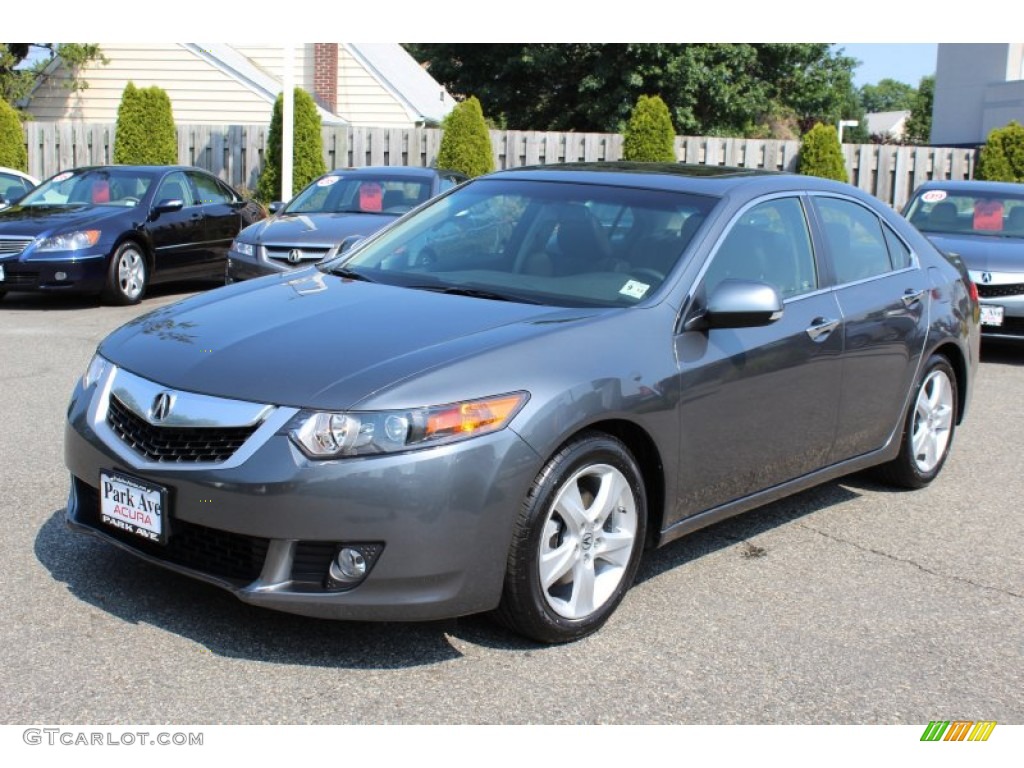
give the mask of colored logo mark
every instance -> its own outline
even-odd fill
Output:
[[[997,721],[931,721],[926,728],[920,740],[925,741],[987,741],[997,724]]]

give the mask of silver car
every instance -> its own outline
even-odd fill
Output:
[[[519,633],[543,642],[566,642],[594,632],[609,618],[632,584],[643,550],[840,475],[871,467],[897,486],[920,488],[939,475],[970,397],[979,354],[978,303],[968,277],[903,219],[853,187],[810,177],[686,166],[578,164],[501,172],[470,181],[365,241],[341,258],[274,278],[238,284],[141,316],[105,338],[71,397],[64,452],[71,475],[68,524],[162,566],[223,587],[250,604],[301,614],[342,619],[419,620],[489,612]]]

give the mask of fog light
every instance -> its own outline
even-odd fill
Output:
[[[59,281],[63,281],[67,279],[67,272],[59,271],[54,273],[55,280]]]
[[[362,553],[352,548],[346,547],[341,549],[331,566],[330,574],[335,580],[352,582],[360,580],[366,575],[367,563]]]

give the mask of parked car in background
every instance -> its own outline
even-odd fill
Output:
[[[226,277],[227,283],[285,271],[310,264],[336,253],[343,246],[377,231],[418,205],[466,180],[466,176],[456,172],[429,168],[388,166],[340,169],[329,172],[308,185],[286,205],[280,201],[271,205],[272,217],[243,231],[232,245]]]
[[[633,582],[643,550],[830,479],[870,467],[899,487],[922,488],[940,473],[971,395],[979,351],[977,303],[967,276],[894,211],[852,186],[807,176],[677,165],[600,163],[516,169],[474,179],[422,207],[339,258],[289,273],[225,287],[134,320],[104,339],[73,393],[67,415],[64,456],[72,478],[66,516],[71,528],[102,538],[157,564],[225,588],[250,604],[301,614],[344,619],[421,621],[491,610],[512,629],[543,642],[571,641],[595,631],[608,619]]]
[[[0,209],[5,208],[17,201],[39,184],[38,179],[23,172],[12,168],[0,167]]]
[[[1024,340],[1024,185],[1009,183],[974,181],[931,181],[920,186],[904,210],[904,215],[941,250],[959,258],[964,262],[979,293],[982,337]]]
[[[98,166],[70,170],[55,175],[0,214],[0,296],[9,291],[64,292],[101,294],[110,304],[136,304],[151,284],[173,280],[222,277],[230,244],[241,229],[267,215],[259,204],[245,201],[235,190],[214,176],[198,168],[177,166]]]

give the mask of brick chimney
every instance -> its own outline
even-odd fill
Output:
[[[332,113],[336,114],[337,108],[338,64],[338,43],[314,43],[314,94],[317,101],[326,109]]]

